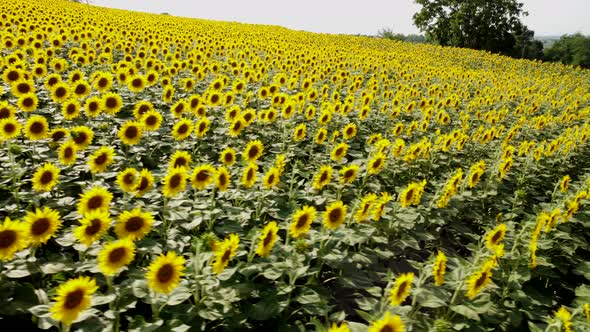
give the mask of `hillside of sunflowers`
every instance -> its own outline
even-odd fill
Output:
[[[408,44],[375,38],[307,33],[273,26],[218,22],[115,10],[58,0],[0,0],[0,324],[31,330],[70,331],[360,331],[383,332],[422,331],[590,331],[590,71],[561,65],[514,59],[466,49]]]

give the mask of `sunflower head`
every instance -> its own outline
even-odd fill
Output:
[[[323,215],[323,223],[326,228],[331,229],[335,229],[344,223],[346,217],[347,211],[347,206],[341,201],[336,201],[327,206],[325,211]]]
[[[10,218],[6,217],[3,223],[0,224],[0,261],[7,261],[12,259],[15,253],[22,250],[28,246],[29,242],[29,238],[27,224],[16,221],[12,221]]]
[[[48,192],[58,183],[58,179],[60,171],[54,164],[50,163],[46,163],[39,167],[33,176],[32,183],[33,181],[33,189],[37,191]]]
[[[117,274],[135,258],[135,244],[130,238],[125,238],[117,241],[106,244],[98,255],[98,267],[105,276],[111,276]]]
[[[276,221],[272,221],[266,225],[262,231],[259,240],[259,244],[255,253],[262,257],[268,257],[270,254],[274,245],[279,238],[278,233],[278,227]]]
[[[149,266],[146,276],[150,289],[158,293],[168,294],[179,285],[181,276],[183,275],[185,260],[182,256],[178,256],[173,252],[168,252],[167,254],[158,256]]]
[[[56,292],[55,304],[50,309],[53,318],[66,324],[71,324],[78,318],[79,314],[90,306],[91,302],[91,296],[98,288],[94,279],[87,277],[79,277],[75,279],[71,279],[59,286]]]
[[[141,208],[138,207],[130,211],[125,211],[119,216],[118,221],[115,227],[115,232],[119,238],[128,238],[134,241],[139,240],[146,236],[151,230],[154,218],[150,212],[142,212]]]
[[[305,206],[298,210],[293,214],[292,218],[292,222],[289,229],[290,233],[294,238],[298,238],[306,234],[310,230],[312,222],[316,219],[317,215],[315,208],[309,206]]]
[[[31,244],[36,245],[44,244],[52,237],[53,237],[61,226],[62,222],[59,212],[49,208],[45,207],[41,209],[36,208],[35,212],[27,212],[24,220],[27,226],[28,235]]]
[[[109,213],[107,211],[95,210],[84,216],[80,221],[80,225],[74,229],[74,237],[79,241],[87,246],[89,246],[93,243],[101,238],[105,234],[109,227],[111,221]]]

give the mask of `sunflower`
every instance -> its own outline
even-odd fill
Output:
[[[119,238],[128,238],[134,241],[136,240],[140,240],[145,237],[145,235],[151,231],[151,228],[154,221],[154,218],[150,212],[142,212],[141,207],[137,207],[130,211],[125,211],[119,215],[118,220],[115,226],[115,232]]]
[[[31,140],[39,140],[43,139],[47,137],[49,133],[49,129],[47,120],[45,117],[38,115],[32,115],[27,121],[24,128],[24,132],[26,137]]]
[[[494,228],[494,229],[487,234],[485,238],[486,244],[487,247],[491,250],[495,250],[496,248],[504,238],[504,237],[506,233],[507,226],[503,223]]]
[[[229,172],[225,167],[222,166],[218,168],[217,169],[214,176],[215,176],[215,184],[217,188],[220,192],[226,191],[229,186],[231,183],[230,173]]]
[[[72,120],[78,117],[80,113],[80,109],[81,107],[78,101],[74,99],[67,99],[62,105],[61,112],[63,116],[66,120]]]
[[[264,148],[262,142],[259,140],[255,140],[249,142],[244,150],[243,154],[242,155],[243,159],[248,162],[256,162],[261,156],[263,152]]]
[[[162,95],[162,101],[166,103],[167,103],[171,102],[174,97],[175,91],[174,87],[170,85],[166,85],[168,86],[165,86]]]
[[[17,112],[16,108],[8,103],[7,101],[2,101],[4,102],[0,102],[0,120],[11,118],[14,118]]]
[[[561,180],[559,184],[559,189],[560,187],[561,192],[565,192],[568,190],[570,182],[571,182],[571,178],[569,175],[565,175]]]
[[[21,125],[16,118],[6,118],[0,120],[0,141],[17,138],[20,134],[22,126]]]
[[[106,244],[99,253],[97,258],[99,270],[106,276],[112,276],[117,274],[126,266],[133,261],[135,254],[135,244],[130,238],[125,238]]]
[[[89,127],[85,126],[77,126],[70,129],[70,134],[78,150],[83,150],[89,145],[90,145],[94,137],[94,133]]]
[[[56,292],[57,296],[55,298],[56,303],[50,308],[51,313],[51,317],[68,325],[76,321],[80,313],[87,309],[91,303],[91,296],[98,288],[94,279],[87,277],[77,277],[79,278],[69,280],[58,287]]]
[[[207,98],[207,102],[209,106],[219,106],[222,102],[222,95],[220,92],[216,91],[211,91],[210,93],[209,91]]]
[[[323,223],[326,228],[333,230],[337,228],[344,223],[347,212],[347,206],[341,201],[336,201],[327,206],[326,210],[323,214]]]
[[[4,222],[0,226],[0,261],[7,261],[12,259],[15,253],[22,250],[27,247],[29,242],[27,228],[26,224],[17,221],[13,221],[9,218],[5,216]]]
[[[32,245],[37,245],[46,243],[50,238],[54,236],[57,231],[61,226],[62,222],[59,212],[49,208],[45,207],[42,210],[37,208],[34,212],[27,211],[23,221],[25,221],[29,239]]]
[[[284,173],[286,164],[286,155],[284,154],[280,154],[276,156],[275,162],[273,167],[275,167],[278,171],[280,176],[281,175]]]
[[[72,141],[71,140],[65,142],[60,145],[58,150],[59,162],[63,165],[72,165],[75,161],[77,158],[77,148],[76,144]]]
[[[33,93],[31,93],[20,96],[17,102],[17,106],[22,110],[26,112],[32,112],[36,110],[38,106],[39,101],[37,96]]]
[[[230,123],[229,128],[229,133],[231,137],[235,137],[239,136],[240,132],[246,127],[246,123],[241,117]]]
[[[114,154],[114,148],[106,146],[102,146],[89,157],[87,164],[89,168],[92,173],[101,173],[105,171],[109,165],[113,163],[114,159],[113,160]]]
[[[401,304],[406,298],[409,294],[414,278],[414,273],[406,273],[401,275],[396,279],[394,288],[390,292],[390,302],[392,306],[396,306]]]
[[[106,92],[110,90],[112,86],[114,79],[113,75],[111,73],[105,72],[100,72],[93,81],[93,86],[97,91],[102,92]]]
[[[446,269],[447,258],[443,252],[439,250],[435,259],[433,266],[432,274],[433,274],[435,281],[435,285],[438,286],[442,285],[444,282],[444,276]]]
[[[196,167],[194,169],[191,176],[191,183],[194,188],[201,190],[205,189],[208,185],[214,181],[215,177],[215,168],[208,164],[204,164]]]
[[[202,138],[206,135],[209,128],[210,122],[210,120],[205,117],[203,117],[196,123],[195,130],[195,134],[198,138]]]
[[[306,125],[303,123],[296,127],[293,133],[293,137],[294,141],[298,142],[303,140],[305,138],[306,132]]]
[[[326,129],[324,128],[319,128],[315,135],[314,142],[319,145],[322,145],[325,141],[327,137],[328,134]]]
[[[34,94],[36,90],[34,82],[23,78],[19,80],[12,83],[11,84],[11,90],[14,96],[19,97],[30,94]]]
[[[358,222],[363,222],[367,220],[377,201],[378,197],[375,193],[369,193],[363,197],[354,215],[355,220]]]
[[[381,195],[380,199],[376,201],[372,208],[371,212],[372,214],[372,219],[377,221],[381,219],[385,212],[385,208],[386,206],[394,197],[386,192],[382,192]]]
[[[168,294],[179,285],[181,276],[183,275],[185,260],[182,256],[178,256],[175,252],[168,252],[166,255],[162,254],[155,259],[149,266],[146,274],[146,278],[148,282],[149,288],[153,290],[154,292]]]
[[[139,178],[137,182],[137,186],[133,189],[136,191],[135,196],[139,197],[143,195],[152,188],[154,182],[154,178],[152,174],[149,170],[145,169],[142,169],[139,173]]]
[[[276,221],[272,221],[266,225],[262,231],[258,241],[260,241],[256,250],[256,254],[262,257],[268,257],[272,251],[274,245],[279,238],[278,233],[278,227]]]
[[[220,160],[225,166],[229,166],[233,165],[236,161],[236,154],[235,150],[229,147],[227,147],[221,152],[220,156]]]
[[[146,86],[147,82],[145,77],[141,75],[137,75],[130,77],[127,81],[127,86],[129,90],[135,93],[138,93],[144,90]]]
[[[248,188],[252,187],[255,183],[257,179],[257,174],[258,166],[254,163],[249,163],[243,171],[242,178],[242,185],[247,188]]]
[[[169,171],[169,172],[163,180],[163,188],[162,190],[165,197],[172,197],[176,196],[181,192],[185,190],[187,178],[186,171],[183,169],[174,169]]]
[[[135,105],[133,110],[133,114],[136,120],[140,120],[147,112],[154,110],[154,106],[153,105],[150,101],[146,100],[141,100],[143,101],[140,101]]]
[[[118,132],[118,137],[124,144],[129,145],[134,145],[138,144],[141,140],[143,133],[142,127],[139,122],[129,120],[123,124],[120,128]]]
[[[136,169],[132,168],[127,168],[120,172],[117,176],[116,182],[120,189],[124,192],[129,193],[134,192],[139,184],[140,179],[139,174]]]
[[[178,150],[174,152],[174,153],[170,158],[170,160],[168,170],[172,169],[181,168],[187,171],[190,167],[190,163],[192,162],[192,158],[191,154],[185,151],[179,150]]]
[[[270,189],[278,185],[280,181],[280,173],[279,169],[275,167],[271,167],[268,172],[267,172],[263,178],[263,185],[266,189]]]
[[[558,310],[554,312],[555,318],[556,318],[560,321],[562,329],[558,330],[561,331],[562,330],[566,332],[572,332],[572,327],[571,329],[572,324],[571,322],[572,314],[568,311],[566,307],[562,306],[558,309]]]
[[[60,171],[53,163],[46,163],[39,167],[33,176],[32,182],[33,184],[33,189],[40,192],[49,192],[59,181],[58,179]]]
[[[310,230],[312,222],[316,219],[317,215],[315,208],[309,206],[305,206],[297,211],[291,216],[293,220],[289,228],[289,232],[293,238],[298,238],[306,234]]]
[[[368,174],[372,175],[378,173],[382,170],[385,165],[386,156],[382,153],[379,152],[374,155],[368,162],[367,168]]]
[[[194,126],[193,122],[191,120],[184,118],[183,118],[174,124],[174,125],[172,129],[172,135],[174,139],[180,141],[180,140],[184,140],[190,136]]]
[[[149,131],[155,131],[159,129],[163,120],[163,119],[162,115],[158,112],[154,110],[149,110],[151,111],[148,111],[141,117],[140,122],[142,125],[144,130]]]
[[[333,170],[331,166],[327,165],[322,165],[317,173],[315,174],[313,182],[313,188],[319,190],[320,190],[330,182],[332,177]]]
[[[405,188],[401,193],[399,197],[400,201],[402,207],[408,207],[412,205],[419,205],[421,200],[422,195],[424,191],[425,183],[426,185],[426,179],[421,182],[416,182],[412,183]]]
[[[111,115],[115,115],[118,111],[119,112],[123,105],[123,100],[121,96],[119,94],[111,92],[104,95],[103,95],[101,99],[102,103],[102,107],[101,107],[104,112]]]
[[[69,130],[65,128],[61,127],[57,127],[57,128],[52,129],[49,134],[49,136],[53,142],[57,142],[69,136]]]
[[[226,238],[222,241],[217,243],[216,248],[214,252],[215,259],[214,259],[212,268],[214,273],[219,274],[224,270],[227,266],[229,262],[236,254],[239,246],[240,240],[238,235],[232,233]]]
[[[102,102],[99,96],[93,96],[85,100],[84,106],[84,110],[86,115],[91,118],[96,117],[101,113],[102,109]]]
[[[341,142],[333,148],[330,155],[331,159],[335,161],[339,161],[345,156],[347,152],[349,147],[347,143]]]
[[[83,217],[80,221],[80,226],[76,227],[73,232],[75,238],[80,242],[88,246],[98,240],[106,233],[109,228],[111,220],[110,215],[107,211],[96,210],[89,213]]]
[[[75,96],[75,97],[79,99],[83,99],[85,97],[89,94],[90,94],[91,90],[90,84],[85,80],[80,80],[72,84],[71,91]]]
[[[387,310],[383,318],[371,324],[367,332],[404,332],[404,324],[399,315],[395,315],[391,316],[390,312]]]
[[[493,266],[490,260],[484,264],[480,270],[471,275],[467,281],[468,289],[466,295],[471,299],[475,298],[481,291],[491,280],[492,271],[491,270]]]
[[[247,126],[254,122],[256,118],[256,111],[253,109],[246,109],[241,115],[241,117],[245,122]]]
[[[349,123],[342,129],[343,137],[346,141],[355,137],[357,133],[357,128],[355,124],[353,123]]]
[[[84,216],[94,211],[103,211],[108,212],[109,206],[113,198],[113,194],[109,192],[106,188],[99,186],[94,186],[89,190],[80,195],[80,199],[77,205],[77,210],[80,215]]]

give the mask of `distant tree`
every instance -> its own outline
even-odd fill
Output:
[[[545,51],[545,59],[549,61],[555,61],[570,65],[579,66],[586,68],[590,68],[590,36],[585,36],[579,33],[571,35],[564,35],[549,48]]]
[[[384,28],[378,31],[378,37],[386,39],[402,41],[414,43],[424,43],[427,41],[426,40],[425,36],[421,35],[412,34],[406,35],[399,33],[394,33],[392,29],[388,28]]]
[[[517,36],[528,30],[521,21],[521,17],[529,14],[523,10],[523,4],[515,0],[414,0],[417,4],[421,5],[421,9],[413,17],[415,25],[431,39],[441,45],[463,47],[490,51],[495,53],[512,54],[517,43]]]

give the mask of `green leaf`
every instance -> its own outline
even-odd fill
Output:
[[[479,314],[478,316],[477,312],[470,308],[464,305],[454,305],[450,307],[451,310],[463,316],[473,320],[480,321]]]

